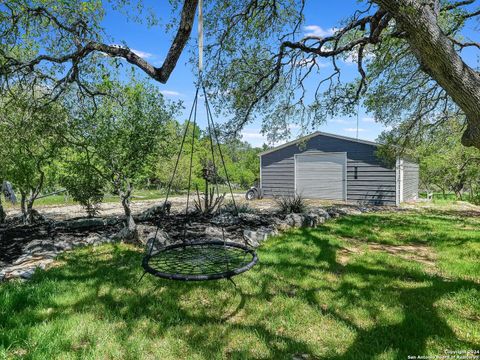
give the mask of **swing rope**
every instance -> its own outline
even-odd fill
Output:
[[[199,71],[194,100],[183,133],[182,139],[172,175],[169,182],[163,207],[165,212],[175,177],[177,173],[180,160],[187,141],[188,130],[193,124],[190,150],[187,197],[183,230],[180,242],[165,246],[161,244],[154,252],[155,244],[161,224],[159,219],[155,233],[148,250],[143,259],[142,263],[145,273],[149,273],[157,277],[173,280],[193,281],[214,280],[226,278],[231,280],[231,277],[242,273],[252,268],[258,261],[257,255],[244,238],[244,244],[242,244],[225,240],[225,220],[219,216],[222,234],[222,240],[201,236],[191,241],[187,241],[187,226],[190,222],[191,217],[189,211],[193,164],[193,154],[195,150],[195,133],[197,129],[197,116],[199,95],[203,93],[207,122],[207,129],[213,168],[214,188],[213,193],[220,197],[218,179],[219,181],[215,153],[215,143],[217,148],[234,208],[234,215],[238,215],[238,208],[235,200],[217,130],[213,117],[206,90],[203,81],[203,23],[202,0],[199,0],[198,29],[199,61],[198,65]],[[219,204],[213,216],[222,214],[222,204]],[[205,198],[208,203],[208,179],[207,179]]]

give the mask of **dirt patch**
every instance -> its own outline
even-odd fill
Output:
[[[80,205],[46,205],[42,206],[35,206],[35,208],[42,215],[50,219],[57,221],[61,221],[86,216],[84,208]],[[243,193],[234,194],[235,203],[240,204],[247,204],[251,207],[261,212],[273,212],[276,208],[276,204],[274,199],[266,199],[246,201]],[[100,206],[100,212],[99,216],[104,217],[124,216],[123,206],[118,202],[102,203]],[[162,204],[165,199],[140,200],[133,200],[131,206],[133,214],[138,214],[155,205]],[[187,200],[187,196],[174,196],[168,198],[172,205],[172,212],[180,212],[185,210]],[[308,206],[325,206],[337,204],[336,202],[321,200],[306,200]],[[20,215],[20,208],[17,206],[7,209],[7,216]],[[231,200],[231,196],[227,195],[226,199],[227,203]],[[340,203],[341,206],[349,206],[342,203]],[[192,204],[192,198],[189,203]]]
[[[432,248],[425,245],[418,244],[398,245],[393,245],[374,243],[364,243],[354,239],[348,239],[348,247],[344,247],[337,251],[337,262],[343,265],[346,265],[351,257],[352,256],[358,254],[362,254],[366,251],[381,251],[401,258],[405,260],[412,260],[423,264],[429,267],[435,267],[436,256]]]
[[[67,220],[86,216],[84,208],[80,205],[46,205],[44,206],[36,206],[35,209],[39,211],[40,214],[50,219],[57,221]],[[99,216],[106,218],[107,217],[124,216],[124,211],[122,205],[118,202],[113,202],[111,203],[102,203],[100,206],[100,211]],[[131,204],[133,214],[138,214],[155,205],[162,204],[165,200],[164,199],[138,200],[134,200]],[[177,212],[184,211],[186,205],[187,197],[185,196],[178,196],[174,197],[170,197],[169,200],[172,204],[172,211]],[[20,210],[17,206],[7,210],[7,215],[12,216],[20,214]],[[244,198],[243,194],[235,194],[235,200],[240,202]],[[231,198],[227,197],[227,201]],[[190,204],[192,201],[190,198]]]
[[[350,247],[344,247],[336,251],[336,259],[338,263],[344,266],[348,263],[351,257],[358,254],[363,254],[364,252],[359,245],[358,247],[348,246]]]
[[[445,204],[433,203],[435,202],[418,201],[420,202],[402,204],[402,208],[410,210],[417,210],[424,211],[435,214],[444,215],[456,216],[461,217],[480,217],[480,206],[463,201],[456,201],[449,203]]]
[[[421,263],[428,266],[435,266],[435,260],[436,258],[432,248],[427,246],[418,244],[404,245],[396,245],[374,244],[368,244],[368,249],[372,251],[382,251],[397,256],[406,260],[413,260]]]

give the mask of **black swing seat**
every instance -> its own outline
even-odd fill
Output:
[[[227,279],[244,272],[252,268],[257,263],[258,259],[254,250],[245,245],[237,243],[211,239],[200,239],[190,242],[185,242],[169,245],[146,254],[143,259],[142,264],[145,271],[157,277],[171,280],[190,281],[197,281]]]

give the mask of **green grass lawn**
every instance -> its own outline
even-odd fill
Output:
[[[306,359],[406,359],[408,355],[443,355],[448,350],[480,350],[480,218],[462,216],[457,213],[402,213],[369,214],[345,217],[312,230],[302,229],[271,239],[258,251],[260,263],[250,271],[236,278],[237,290],[227,281],[192,283],[171,282],[147,276],[139,283],[141,251],[133,246],[111,245],[84,249],[65,254],[57,267],[36,273],[32,282],[0,284],[0,358],[71,359],[291,359],[295,354]],[[427,249],[435,260],[433,264],[410,260],[406,257],[370,248],[372,243],[383,247],[420,246]]]

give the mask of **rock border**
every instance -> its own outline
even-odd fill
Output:
[[[23,244],[21,251],[22,255],[6,267],[0,269],[0,282],[17,278],[26,280],[31,278],[37,268],[45,269],[52,265],[56,257],[61,253],[85,246],[94,246],[120,241],[116,235],[121,228],[124,220],[122,217],[106,218],[80,218],[56,222],[50,222],[46,220],[38,232],[39,239],[34,239]],[[187,234],[192,238],[204,236],[211,238],[220,238],[224,235],[226,241],[245,243],[255,248],[259,247],[269,238],[289,229],[302,227],[315,228],[330,219],[348,215],[357,215],[368,212],[391,211],[396,208],[373,206],[347,206],[312,207],[305,213],[280,214],[269,212],[239,213],[237,217],[230,213],[223,213],[210,219],[201,218],[194,230],[188,229]],[[175,237],[165,231],[157,229],[150,221],[164,211],[163,207],[157,205],[140,214],[137,219],[147,223],[139,223],[137,227],[140,242],[147,247],[154,243],[155,248],[176,242]],[[177,225],[177,237],[180,232]]]

